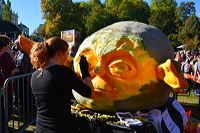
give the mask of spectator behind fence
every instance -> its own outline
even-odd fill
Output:
[[[191,79],[192,71],[192,67],[188,58],[184,60],[186,61],[182,62],[181,67],[181,69],[182,73],[183,71],[184,77],[188,82],[189,85],[186,91],[187,92],[189,92],[189,96],[190,96],[191,86],[191,81],[192,83]]]
[[[69,133],[74,132],[73,123],[71,113],[71,101],[72,89],[73,89],[82,95],[86,97],[90,97],[92,90],[93,92],[93,87],[90,76],[88,70],[88,63],[85,57],[80,58],[80,68],[82,73],[82,77],[83,81],[79,78],[77,76],[70,68],[63,66],[67,63],[68,50],[68,46],[67,42],[59,38],[53,37],[44,42],[39,43],[34,45],[31,50],[30,56],[32,65],[38,69],[32,74],[31,84],[32,90],[36,101],[37,109],[36,129],[35,133],[44,133],[42,132],[50,133],[48,132],[55,133]]]
[[[18,74],[23,74],[28,73],[33,71],[33,68],[31,62],[30,64],[30,60],[29,55],[24,52],[19,44],[19,40],[17,39],[14,44],[13,50],[15,51],[15,59],[16,65],[19,69],[20,70]]]
[[[10,56],[11,52],[11,50],[9,46],[10,41],[8,37],[1,35],[0,36],[0,88],[2,88],[6,79],[11,76],[15,74],[19,71],[15,65],[13,58]],[[8,84],[8,88],[4,88],[8,90],[8,117],[10,118],[12,110],[12,86],[13,86],[12,84]],[[4,106],[0,107],[2,110],[2,108]],[[4,109],[3,112],[4,114]],[[3,98],[2,96],[1,98]],[[3,105],[3,103],[1,104]]]
[[[23,113],[22,111],[23,107],[28,110],[29,109],[31,109],[31,104],[28,103],[28,101],[31,101],[32,95],[32,91],[28,88],[30,88],[30,79],[28,78],[22,79],[24,78],[20,78],[16,84],[17,88],[15,92],[15,96],[19,98],[16,98],[15,100],[15,104],[20,106],[19,109],[21,113]],[[33,72],[33,67],[30,61],[29,55],[24,52],[19,44],[19,40],[17,38],[17,41],[16,39],[12,48],[13,53],[15,53],[15,63],[19,71],[17,74],[18,75],[20,75],[28,73]]]
[[[3,87],[4,81],[9,77],[17,73],[19,70],[15,65],[13,58],[10,56],[11,50],[9,46],[10,41],[9,38],[3,35],[0,35],[0,87]]]

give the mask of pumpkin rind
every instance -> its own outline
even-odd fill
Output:
[[[110,112],[117,111],[134,111],[142,109],[150,109],[161,105],[165,103],[168,97],[170,91],[170,87],[163,82],[158,80],[156,73],[156,67],[160,64],[164,62],[168,59],[173,59],[173,54],[174,52],[169,40],[161,31],[152,26],[137,22],[129,21],[119,22],[106,27],[94,33],[85,39],[80,46],[74,59],[74,68],[77,73],[80,73],[79,64],[80,59],[79,55],[85,55],[87,59],[90,64],[90,72],[94,86],[95,90],[91,98],[86,98],[73,91],[74,96],[78,102],[88,108],[94,110]],[[90,58],[92,54],[93,58]]]

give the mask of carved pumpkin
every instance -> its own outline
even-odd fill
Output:
[[[79,63],[80,57],[79,55],[85,55],[90,65],[89,69],[94,87],[91,98],[86,98],[73,91],[74,96],[78,102],[86,107],[94,110],[111,112],[116,111],[134,111],[144,109],[151,109],[159,106],[165,103],[168,98],[171,87],[178,89],[187,87],[187,83],[180,75],[172,61],[174,52],[169,40],[167,38],[162,32],[154,27],[141,23],[128,21],[126,22],[119,22],[106,27],[94,33],[84,40],[79,49],[74,59],[74,68],[77,73],[80,73]]]
[[[80,68],[79,63],[80,59],[80,55],[85,55],[89,63],[89,69],[94,87],[91,98],[86,98],[73,91],[75,99],[82,105],[93,110],[110,112],[119,111],[134,111],[154,108],[163,105],[167,100],[172,89],[176,91],[187,87],[187,82],[182,77],[176,67],[176,63],[173,61],[174,52],[169,40],[161,31],[152,26],[137,22],[129,21],[119,22],[106,27],[94,33],[85,39],[80,46],[74,59],[74,70],[80,74]],[[26,43],[21,43],[20,46],[26,45],[24,49],[28,54],[33,43],[31,41],[30,44]]]

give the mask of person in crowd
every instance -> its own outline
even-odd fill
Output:
[[[68,51],[68,43],[61,39],[56,37],[52,37],[45,42],[41,42],[33,46],[31,50],[30,57],[32,65],[37,69],[32,75],[31,82],[32,91],[36,101],[37,109],[36,129],[35,132],[38,133],[63,133],[68,132],[66,133],[74,132],[73,123],[71,113],[71,101],[72,89],[73,89],[80,94],[86,97],[90,97],[93,91],[93,87],[90,76],[88,70],[88,63],[85,57],[82,56],[80,60],[80,67],[82,75],[82,80],[69,68],[65,66],[69,52]]]
[[[69,50],[69,54],[68,59],[67,66],[73,69],[73,58],[75,57],[78,47],[76,46],[72,46]]]
[[[178,62],[179,67],[181,68],[183,62],[185,61],[186,57],[186,56],[183,51],[177,51],[175,55],[175,56],[174,60]]]
[[[190,62],[190,63],[192,70],[192,75],[194,75],[195,68],[194,68],[197,61],[198,63],[198,57],[199,53],[198,50],[192,50],[191,53],[192,58]],[[194,88],[198,85],[197,84],[195,81],[191,80],[191,88],[194,89],[196,89]]]
[[[13,59],[10,54],[11,54],[11,50],[9,46],[10,41],[8,37],[3,35],[0,35],[0,86],[2,89],[5,80],[9,77],[17,73],[19,70],[16,66]]]
[[[197,57],[199,53],[198,50],[192,50],[191,53],[192,58],[191,59],[190,64],[193,65],[197,62]]]
[[[16,84],[17,88],[15,92],[16,97],[20,97],[16,99],[15,102],[16,105],[19,105],[19,108],[22,109],[23,107],[27,109],[32,109],[31,104],[28,104],[28,101],[31,101],[32,97],[32,93],[30,89],[29,90],[30,86],[29,84],[30,82],[30,78],[20,78]],[[19,39],[16,39],[12,48],[15,54],[15,63],[19,71],[17,74],[18,75],[26,74],[34,71],[32,64],[31,64],[29,55],[24,52],[19,44]],[[25,113],[29,113],[28,112],[24,112]],[[22,114],[23,112],[21,111]]]
[[[5,80],[9,77],[16,74],[19,70],[16,66],[12,57],[11,56],[11,50],[9,46],[10,40],[7,36],[1,35],[0,36],[0,87],[1,89],[4,85]],[[8,84],[8,113],[9,117],[11,116],[12,108],[11,101],[12,103],[12,84]]]
[[[194,80],[196,83],[196,87],[195,90],[196,88],[195,93],[196,95],[200,95],[200,55],[198,55],[197,60],[197,61],[194,66]]]
[[[194,66],[194,78],[197,80],[200,75],[200,54],[199,56],[198,54],[197,61]]]
[[[189,51],[185,51],[186,58],[189,59],[190,62],[192,59],[191,51],[187,50]]]
[[[175,54],[174,60],[177,61],[180,66],[181,66],[182,58],[181,60],[181,55],[180,51],[177,51]]]
[[[29,55],[24,52],[19,44],[19,40],[17,39],[14,43],[16,52],[15,59],[16,65],[19,69],[20,70],[18,74],[23,74],[28,73],[33,71],[33,67],[31,63],[30,64],[30,60]]]
[[[192,58],[190,62],[190,63],[192,67],[192,73],[193,71],[192,75],[194,75],[194,68],[195,64],[198,60],[198,56],[199,54],[198,50],[192,50],[191,54]]]
[[[186,60],[186,55],[184,59],[186,61],[182,62],[181,67],[181,71],[183,72],[184,76],[184,77],[188,82],[189,85],[186,91],[186,92],[190,94],[189,95],[190,97],[191,87],[191,79],[192,71],[192,67],[188,58]]]

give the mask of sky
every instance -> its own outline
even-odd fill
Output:
[[[19,17],[18,19],[18,23],[22,23],[28,27],[29,29],[29,34],[31,34],[39,25],[44,23],[44,19],[42,18],[42,14],[41,10],[40,3],[41,0],[10,0],[11,4],[11,7],[13,11],[17,12]],[[196,11],[196,15],[200,17],[200,0],[188,0],[189,1],[193,1],[195,3]],[[87,1],[89,0],[73,0],[74,2]],[[176,0],[178,4],[181,2],[186,1],[186,0]],[[150,5],[150,1],[152,0],[144,0],[147,1]],[[104,0],[100,0],[102,1]]]

